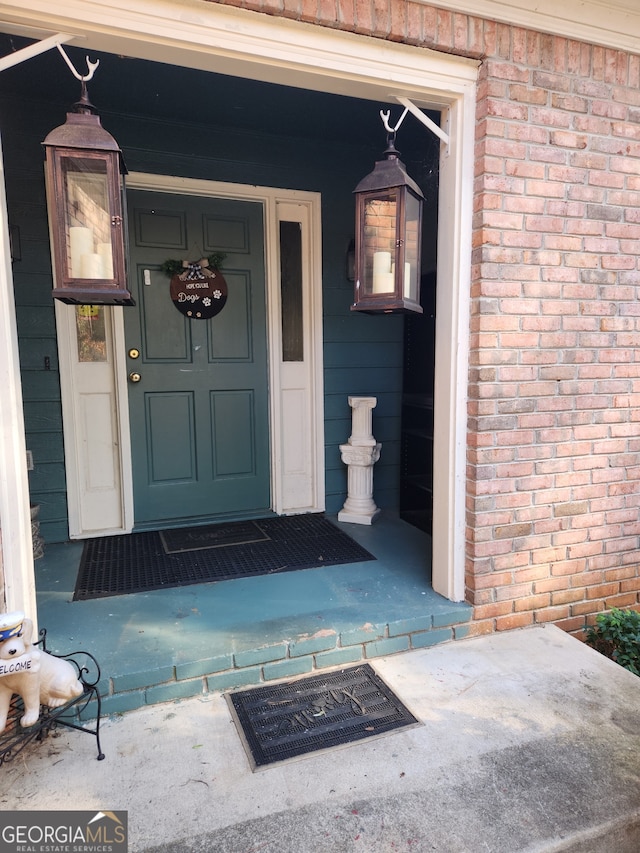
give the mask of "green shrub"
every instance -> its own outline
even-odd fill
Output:
[[[633,673],[640,676],[640,613],[633,610],[622,610],[615,607],[610,610],[599,614],[596,618],[596,625],[586,628],[586,642],[595,649],[616,662]]]

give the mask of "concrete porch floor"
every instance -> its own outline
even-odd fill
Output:
[[[97,762],[93,738],[63,730],[30,747],[0,772],[0,807],[8,822],[8,810],[127,810],[131,853],[417,853],[637,853],[640,846],[640,679],[551,625],[453,642],[372,661],[373,666],[422,724],[370,740],[252,772],[223,695],[213,694],[140,709],[104,721],[102,743],[106,758]],[[17,821],[29,826],[28,814]]]
[[[375,561],[327,567],[77,602],[72,599],[83,543],[46,546],[44,557],[35,562],[39,627],[47,629],[47,647],[58,654],[82,649],[93,654],[102,668],[101,690],[104,714],[118,713],[161,702],[278,679],[459,639],[467,633],[472,608],[465,604],[453,603],[433,592],[430,582],[430,537],[388,512],[372,526],[336,523],[376,557]]]

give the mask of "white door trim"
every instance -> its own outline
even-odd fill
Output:
[[[282,361],[282,318],[284,309],[281,303],[280,270],[274,280],[275,286],[270,289],[269,303],[272,315],[270,325],[270,362],[273,388],[277,389],[278,398],[273,401],[272,410],[274,420],[272,449],[274,496],[274,508],[280,515],[322,511],[325,507],[323,371],[321,244],[320,212],[298,198],[296,202],[280,193],[272,202],[275,208],[268,218],[278,231],[280,221],[299,223],[302,243],[302,326],[303,352],[301,361]],[[275,233],[270,245],[279,247],[279,234]]]
[[[401,94],[420,107],[440,109],[448,119],[448,130],[452,143],[447,153],[441,148],[439,207],[438,307],[436,322],[436,368],[434,501],[436,508],[433,543],[433,587],[453,601],[464,598],[465,544],[465,463],[471,245],[472,184],[474,153],[477,62],[449,54],[353,34],[197,0],[60,0],[54,5],[45,0],[0,0],[0,30],[39,37],[59,32],[77,35],[75,43],[84,50],[99,50],[247,78],[385,102]]]
[[[316,282],[321,280],[320,230],[320,194],[133,172],[127,176],[127,189],[237,199],[262,203],[264,211],[270,418],[271,432],[271,483],[272,509],[279,514],[321,511],[324,507],[324,414],[322,348],[322,293]],[[305,339],[308,345],[306,380],[310,410],[311,440],[309,444],[312,488],[310,502],[302,506],[291,499],[286,483],[287,457],[287,442],[283,440],[285,421],[282,374],[278,242],[278,209],[281,204],[293,205],[305,212]],[[133,527],[133,487],[124,329],[124,308],[112,308],[110,332],[114,357],[114,405],[117,415],[121,451],[120,472],[122,487],[122,527],[99,531],[83,529],[81,514],[81,485],[85,478],[77,460],[78,426],[71,361],[75,344],[75,330],[69,320],[70,310],[67,306],[58,306],[59,317],[67,319],[59,325],[60,364],[65,377],[63,403],[69,498],[69,524],[71,538],[77,538],[131,531]]]
[[[0,145],[0,469],[2,473],[0,477],[0,579],[4,580],[0,609],[4,612],[20,610],[36,621],[36,600],[26,455],[25,434],[14,295],[2,150]]]

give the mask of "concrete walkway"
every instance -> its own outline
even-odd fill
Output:
[[[226,853],[393,853],[400,851],[451,853],[568,851],[579,853],[636,853],[640,848],[640,679],[551,626],[471,639],[379,659],[371,663],[423,725],[324,753],[318,753],[252,773],[223,696],[216,694],[133,711],[103,722],[104,761],[96,762],[94,738],[67,730],[27,750],[0,771],[0,806],[3,810],[62,809],[128,810],[130,851]]]

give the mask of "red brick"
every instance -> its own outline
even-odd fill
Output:
[[[372,0],[373,4],[372,27],[370,35],[385,37],[391,32],[390,0]]]
[[[534,582],[534,592],[540,592],[538,585],[543,579],[549,578],[549,569],[545,566],[539,566],[537,567],[531,567],[518,571],[514,571],[513,576],[515,583]]]
[[[475,621],[470,624],[467,636],[471,637],[484,635],[493,633],[495,629],[494,620],[490,619],[489,620]]]
[[[526,627],[533,624],[533,612],[526,612],[524,613],[515,614],[499,617],[496,620],[496,631],[511,630],[517,628]]]
[[[570,614],[569,605],[559,606],[550,607],[534,613],[536,623],[541,623],[554,622],[568,617],[575,614],[571,613]]]
[[[371,34],[373,23],[373,13],[372,0],[355,0],[355,31],[360,33]]]
[[[418,3],[407,3],[407,42],[415,44],[423,41],[422,16],[422,6]]]
[[[580,617],[573,617],[566,619],[562,619],[555,622],[556,626],[567,632],[575,635],[577,639],[584,640],[583,628],[585,623],[584,618]]]
[[[621,608],[627,608],[637,604],[638,602],[638,593],[627,593],[618,595],[605,599],[605,603],[607,610],[614,607]]]
[[[583,572],[585,567],[585,559],[576,559],[574,560],[565,560],[560,562],[554,563],[551,568],[551,572],[552,576],[568,576]]]
[[[510,572],[503,572],[501,573],[495,573],[479,576],[473,576],[469,584],[471,589],[482,589],[508,586],[511,582],[512,576]]]
[[[400,3],[395,0],[391,0],[390,5],[390,40],[405,42],[408,28],[407,24],[408,12],[408,3]]]
[[[574,616],[590,614],[599,612],[604,609],[604,603],[600,600],[594,601],[576,603],[571,605],[571,614]]]
[[[454,46],[453,37],[453,14],[447,10],[441,9],[436,9],[437,29],[437,37],[439,46],[450,49]]]
[[[554,605],[570,604],[583,601],[584,595],[584,591],[580,589],[570,589],[568,590],[562,590],[552,593],[551,598],[551,603]]]
[[[495,592],[497,602],[500,601],[519,599],[530,596],[533,588],[531,584],[510,584],[512,585],[497,588]]]
[[[514,602],[514,609],[516,613],[520,612],[538,610],[548,607],[551,602],[551,596],[548,594],[541,594],[524,598],[516,599]]]
[[[480,605],[476,604],[474,608],[474,619],[481,620],[504,615],[513,612],[513,602],[509,601],[504,602],[495,602],[484,605]]]

